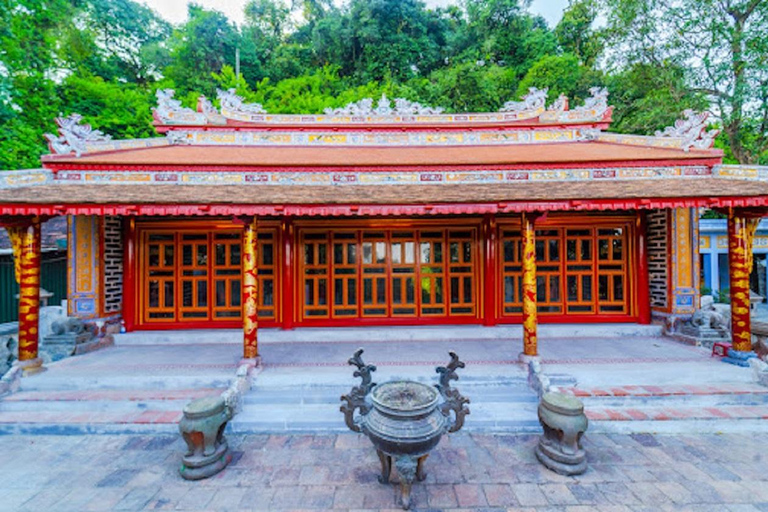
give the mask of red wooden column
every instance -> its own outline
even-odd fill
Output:
[[[281,281],[282,307],[282,329],[293,329],[294,311],[294,286],[293,269],[294,249],[294,227],[292,219],[286,217],[282,220],[281,227],[281,232],[283,247],[283,256]]]
[[[493,215],[489,214],[484,217],[482,227],[482,233],[484,244],[484,300],[483,325],[488,326],[493,326],[497,324],[497,305],[496,301],[497,293],[497,280],[498,270],[496,229],[497,229],[496,219]]]
[[[244,338],[243,339],[243,358],[248,359],[256,359],[258,355],[258,258],[257,219],[255,216],[246,220],[243,233],[243,280],[242,293]]]
[[[647,218],[645,212],[638,212],[637,221],[637,267],[637,312],[640,324],[651,324],[651,318],[648,256],[647,235]]]
[[[18,309],[19,335],[18,342],[18,365],[22,367],[25,373],[34,373],[42,370],[42,360],[38,357],[39,335],[39,307],[41,256],[40,217],[31,217],[19,221],[7,226],[8,233],[12,244],[15,264],[15,278],[20,287]]]
[[[753,259],[752,254],[754,234],[760,219],[747,217],[744,213],[738,210],[729,209],[728,214],[729,275],[730,281],[732,346],[734,350],[745,352],[751,351],[750,294],[749,280]]]
[[[521,219],[522,251],[522,262],[523,266],[522,285],[523,331],[523,339],[524,345],[523,356],[534,357],[538,356],[537,345],[537,314],[536,263],[534,215],[530,213],[523,213]]]
[[[124,218],[123,225],[124,255],[123,256],[123,295],[122,314],[123,322],[126,332],[133,332],[136,319],[136,293],[137,275],[136,271],[137,259],[136,220],[134,216]]]

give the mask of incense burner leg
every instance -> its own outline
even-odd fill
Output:
[[[416,473],[416,477],[418,481],[424,481],[426,478],[426,473],[424,469],[424,465],[429,455],[427,454],[418,458],[417,465]]]
[[[388,455],[380,450],[377,450],[377,454],[379,458],[381,465],[381,473],[378,478],[379,482],[383,484],[388,484],[390,480],[391,471],[392,465],[392,458]]]
[[[398,456],[395,460],[395,466],[400,477],[401,497],[401,504],[403,509],[406,510],[410,509],[410,498],[412,485],[416,477],[418,463],[416,459],[410,456]]]

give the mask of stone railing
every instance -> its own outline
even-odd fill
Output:
[[[11,367],[13,363],[17,358],[18,350],[18,322],[9,322],[0,324],[0,376],[4,375]]]

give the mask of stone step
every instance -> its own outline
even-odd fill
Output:
[[[66,412],[125,412],[149,410],[181,411],[188,402],[197,398],[220,395],[225,389],[205,388],[198,390],[194,389],[174,390],[104,390],[82,391],[27,391],[9,395],[0,400],[0,413],[15,411]]]
[[[117,434],[130,433],[178,433],[178,423],[182,416],[180,411],[146,410],[129,412],[113,411],[82,412],[20,411],[0,412],[0,434],[5,435],[13,434],[18,435],[28,434],[47,435]]]
[[[21,380],[21,391],[50,391],[109,390],[117,391],[126,389],[143,390],[169,390],[207,388],[226,388],[233,376],[215,375],[125,375],[114,376],[93,375],[86,375],[76,378],[53,377],[38,380],[35,375]]]
[[[348,431],[339,408],[341,404],[306,404],[301,406],[270,406],[266,405],[245,407],[243,411],[234,418],[230,424],[231,430],[236,433],[269,433],[292,432],[343,432]],[[464,428],[470,431],[531,432],[540,429],[537,417],[537,402],[534,400],[511,407],[507,404],[489,403],[470,404],[470,414],[467,418]]]
[[[668,433],[737,433],[768,432],[768,405],[756,406],[688,407],[609,408],[593,408],[585,411],[590,421],[589,431],[597,433],[624,433],[645,432]]]
[[[674,386],[624,386],[608,388],[559,388],[562,392],[571,394],[581,399],[587,409],[606,407],[617,407],[630,408],[645,407],[716,406],[739,405],[757,405],[768,404],[768,388],[745,383],[735,384],[693,386],[686,385]]]

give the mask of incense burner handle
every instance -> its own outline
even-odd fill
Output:
[[[440,383],[436,385],[444,400],[440,407],[442,414],[450,419],[451,411],[454,411],[455,418],[450,422],[446,432],[452,433],[458,431],[463,427],[465,416],[471,413],[466,404],[470,404],[470,400],[462,395],[458,390],[450,386],[450,381],[459,379],[456,370],[465,367],[465,363],[460,361],[456,353],[451,351],[449,354],[451,358],[449,364],[445,367],[437,367],[436,372],[440,374]]]
[[[366,365],[363,361],[361,357],[364,350],[360,347],[348,361],[348,364],[356,366],[357,370],[353,374],[354,377],[360,377],[362,380],[359,386],[354,386],[349,394],[341,396],[341,400],[347,402],[339,408],[344,415],[345,422],[349,429],[355,432],[362,432],[359,425],[360,421],[359,417],[355,420],[355,410],[360,409],[360,416],[364,416],[370,411],[370,407],[366,400],[366,396],[370,393],[371,389],[377,384],[372,381],[371,373],[377,370],[375,365]]]

